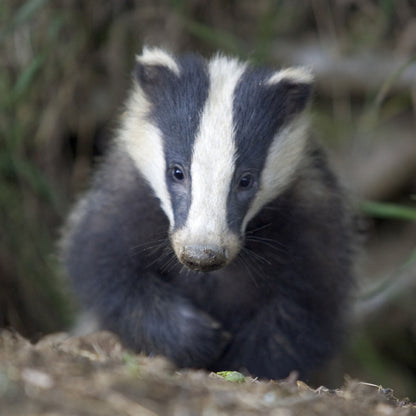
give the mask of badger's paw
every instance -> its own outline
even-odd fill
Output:
[[[207,314],[187,305],[181,305],[170,318],[170,329],[169,327],[170,338],[162,348],[164,354],[174,361],[179,367],[186,367],[203,368],[208,366],[220,356],[231,339],[231,335],[222,328],[221,324],[216,321]]]

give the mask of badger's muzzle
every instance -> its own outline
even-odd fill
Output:
[[[216,245],[202,245],[194,244],[190,245],[184,246],[180,252],[179,259],[184,265],[193,270],[206,272],[216,270],[226,265],[227,261],[226,250]]]

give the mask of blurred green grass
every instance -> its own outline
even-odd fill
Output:
[[[51,50],[49,43],[57,39],[52,39],[40,49],[32,53],[27,62],[23,65],[13,60],[12,48],[17,48],[14,37],[27,35],[28,25],[40,8],[46,5],[46,1],[33,0],[21,5],[15,13],[11,4],[3,4],[0,10],[1,21],[9,23],[2,27],[0,38],[4,61],[0,75],[0,219],[2,230],[0,241],[0,284],[3,290],[0,296],[0,324],[12,326],[27,335],[34,336],[42,332],[57,331],[71,322],[68,299],[64,294],[62,281],[59,276],[57,260],[53,256],[57,233],[55,228],[61,219],[62,204],[59,198],[59,193],[52,185],[49,177],[44,173],[36,162],[37,153],[40,149],[33,136],[40,108],[36,108],[36,96],[42,93],[41,73]]]

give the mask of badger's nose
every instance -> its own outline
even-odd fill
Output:
[[[183,247],[179,260],[190,269],[200,271],[210,271],[218,269],[224,266],[227,260],[225,250],[219,246],[211,245],[191,245]]]

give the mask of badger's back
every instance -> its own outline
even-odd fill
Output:
[[[164,354],[181,366],[202,367],[219,370],[245,369],[254,375],[275,378],[284,377],[292,370],[303,372],[316,366],[329,356],[341,336],[344,316],[351,288],[353,261],[353,238],[351,218],[344,196],[319,147],[309,139],[304,111],[310,93],[311,75],[300,69],[274,71],[252,68],[238,61],[217,56],[208,62],[194,55],[176,59],[162,50],[146,50],[138,59],[135,84],[116,141],[95,176],[90,190],[80,201],[70,217],[63,241],[63,262],[83,306],[97,314],[102,326],[118,333],[127,345],[139,351]]]

